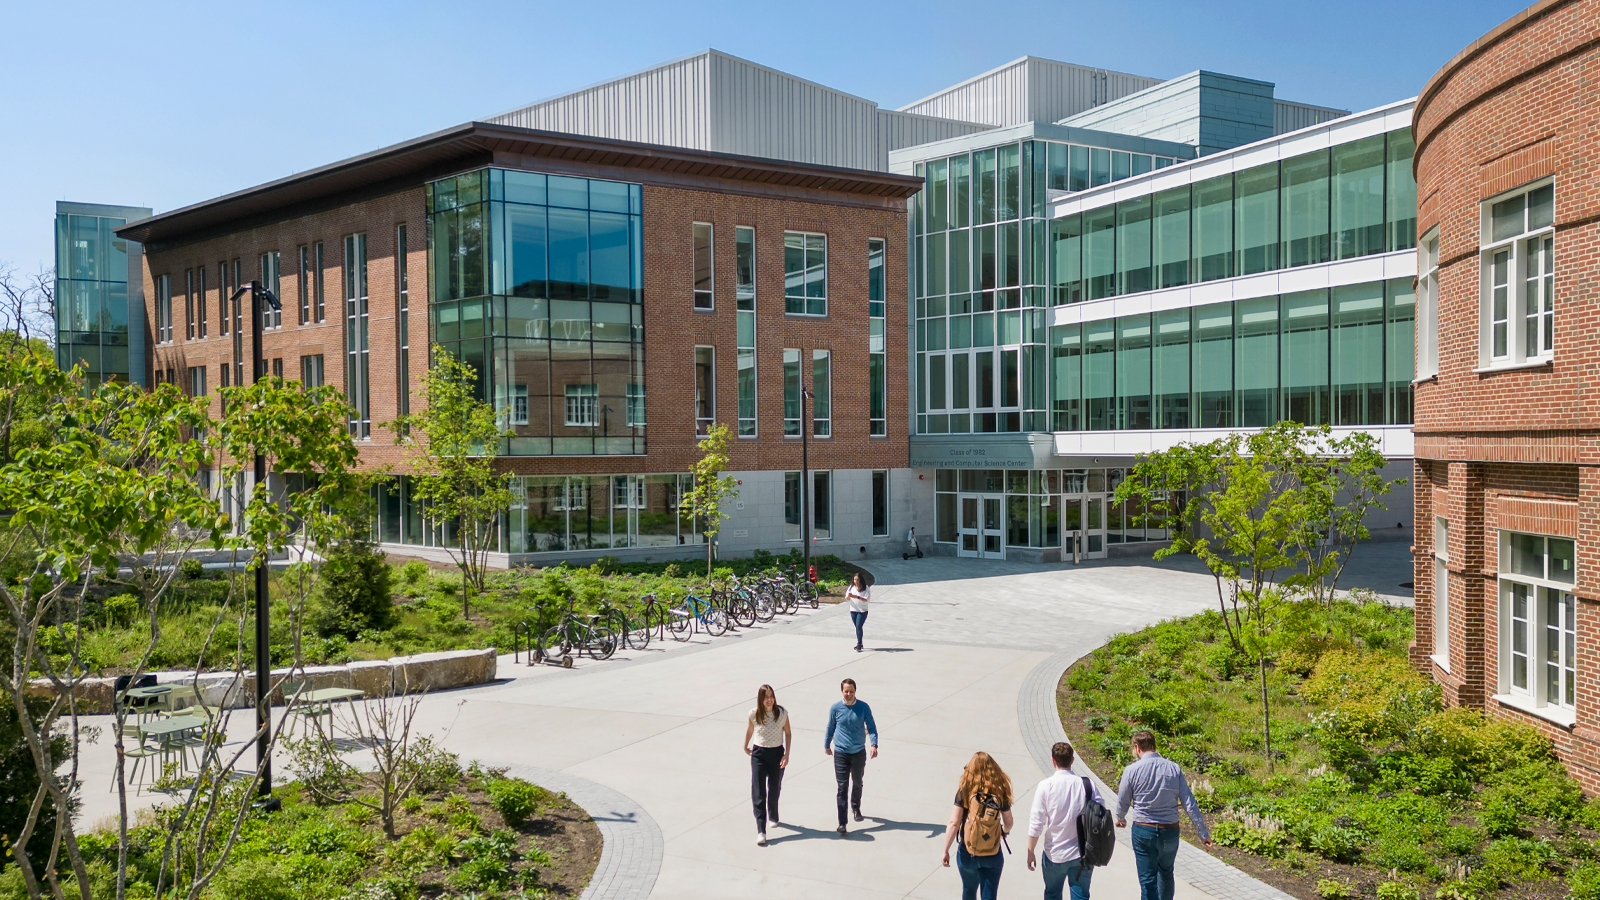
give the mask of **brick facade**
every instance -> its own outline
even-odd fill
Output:
[[[810,384],[809,350],[831,350],[832,437],[811,438],[809,463],[812,469],[891,469],[907,467],[907,327],[906,200],[921,182],[901,176],[733,157],[723,165],[711,154],[496,127],[496,135],[529,136],[529,146],[498,148],[453,168],[416,166],[399,177],[384,171],[375,186],[298,189],[268,185],[254,190],[260,211],[231,213],[222,197],[205,222],[206,204],[179,211],[145,237],[144,278],[147,322],[156,322],[155,278],[171,277],[174,341],[157,345],[153,328],[147,334],[152,379],[170,369],[182,387],[190,367],[205,366],[208,390],[221,386],[221,368],[233,358],[233,334],[221,334],[223,293],[217,265],[239,259],[244,283],[260,277],[260,255],[275,250],[281,254],[282,327],[263,333],[264,359],[281,359],[285,377],[299,379],[301,355],[323,354],[327,385],[345,385],[344,237],[366,232],[370,333],[370,401],[373,437],[361,445],[362,461],[372,466],[401,465],[405,459],[390,430],[377,427],[398,415],[400,390],[410,390],[413,411],[421,406],[420,379],[427,366],[429,285],[424,183],[437,177],[485,165],[642,183],[644,349],[648,419],[646,453],[642,456],[502,457],[507,472],[535,475],[683,472],[699,457],[694,420],[694,346],[715,346],[716,417],[731,427],[737,421],[735,227],[750,226],[756,233],[757,387],[758,437],[734,439],[730,456],[733,471],[799,470],[800,440],[783,437],[783,349],[803,349],[806,385]],[[827,235],[827,316],[791,316],[784,313],[784,231],[818,232]],[[868,240],[885,242],[887,435],[869,437]],[[300,323],[299,248],[321,242],[324,250],[325,321]],[[396,229],[407,225],[410,326],[410,385],[398,384]],[[714,225],[715,310],[693,309],[692,224]],[[190,339],[186,325],[186,271],[206,267],[207,338]],[[246,307],[242,348],[247,378],[252,324]]]
[[[1593,153],[1600,116],[1591,74],[1600,62],[1600,0],[1544,0],[1503,24],[1458,55],[1432,78],[1417,101],[1415,119],[1420,234],[1439,233],[1439,374],[1416,388],[1416,638],[1411,659],[1441,683],[1448,703],[1483,708],[1492,715],[1528,722],[1548,734],[1572,772],[1591,793],[1600,793],[1600,406],[1591,384],[1600,362],[1600,222],[1600,155]],[[1522,368],[1480,372],[1481,214],[1483,201],[1543,178],[1555,180],[1554,361]],[[1576,539],[1576,709],[1532,712],[1502,699],[1501,664],[1500,530]],[[1435,597],[1433,523],[1436,516],[1449,521],[1449,597]],[[1448,669],[1433,659],[1435,603],[1449,603]]]

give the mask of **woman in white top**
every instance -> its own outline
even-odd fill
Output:
[[[868,615],[868,607],[870,599],[870,588],[861,572],[856,572],[846,593],[846,600],[848,604],[857,639],[855,651],[863,651],[863,627]]]
[[[788,760],[792,736],[787,710],[776,703],[775,693],[771,685],[762,685],[758,690],[756,707],[751,711],[744,740],[744,750],[751,758],[753,808],[758,827],[757,845],[766,846],[766,826],[769,820],[774,824],[779,824],[778,804],[783,772]]]

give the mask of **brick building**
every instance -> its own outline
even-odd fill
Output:
[[[1596,264],[1600,257],[1600,157],[1593,152],[1600,117],[1591,74],[1600,62],[1600,1],[1544,0],[1507,21],[1458,54],[1431,79],[1415,104],[1416,174],[1419,201],[1418,378],[1415,394],[1416,664],[1439,680],[1448,702],[1535,725],[1551,736],[1570,769],[1591,792],[1600,790],[1600,658],[1595,651],[1600,624],[1600,411],[1589,396],[1600,348],[1592,338],[1600,311]]]
[[[289,378],[341,386],[356,412],[350,426],[367,464],[400,466],[404,458],[384,424],[406,411],[426,369],[430,339],[478,370],[481,390],[513,433],[499,453],[518,499],[503,523],[500,563],[538,553],[664,555],[704,540],[678,510],[699,435],[715,420],[736,427],[730,460],[743,488],[725,532],[736,550],[800,538],[801,428],[809,429],[812,520],[820,541],[886,545],[889,499],[908,478],[905,420],[885,415],[886,405],[905,406],[906,369],[883,363],[883,334],[906,331],[905,308],[905,202],[921,185],[907,176],[538,131],[506,125],[471,123],[271,183],[136,222],[119,233],[142,243],[151,382],[173,381],[198,395],[249,377],[251,310],[226,304],[237,286],[260,279],[282,300],[282,310],[262,317],[264,368]],[[379,497],[379,531],[385,543],[426,550],[439,542],[401,478]],[[801,388],[812,393],[801,422]]]

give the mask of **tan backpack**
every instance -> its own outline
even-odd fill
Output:
[[[991,856],[999,853],[1002,841],[1003,810],[993,796],[985,792],[973,790],[966,801],[962,834],[963,843],[970,856]]]

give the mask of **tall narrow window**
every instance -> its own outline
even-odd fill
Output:
[[[307,246],[301,246],[298,250],[297,294],[298,298],[297,308],[298,312],[297,323],[303,325],[311,321],[311,307],[309,270],[311,266],[311,249]]]
[[[281,302],[280,283],[280,254],[275,250],[262,255],[260,262],[260,277],[263,287]],[[265,329],[280,328],[282,324],[281,304],[278,309],[273,309],[271,305],[263,301],[261,305],[262,321],[259,326]]]
[[[812,403],[813,437],[831,437],[831,356],[829,350],[812,350]]]
[[[235,287],[231,279],[228,264],[224,262],[218,266],[219,276],[219,316],[220,334],[225,336],[230,334],[231,324],[231,297]]]
[[[735,227],[735,266],[737,353],[737,396],[738,436],[743,437],[756,437],[758,432],[757,406],[755,229],[747,227]]]
[[[1446,672],[1450,669],[1449,656],[1449,573],[1448,569],[1449,549],[1449,521],[1443,517],[1435,517],[1433,555],[1434,563],[1433,605],[1434,659]]]
[[[305,389],[310,390],[322,386],[324,382],[324,358],[321,354],[301,356],[301,380]]]
[[[715,420],[715,374],[714,347],[698,346],[694,348],[695,432],[697,436],[705,436]]]
[[[697,222],[692,224],[693,247],[693,308],[709,310],[714,308],[713,285],[714,281],[713,264],[713,228],[711,224]]]
[[[785,313],[822,316],[827,314],[827,294],[826,235],[785,231]]]
[[[1191,222],[1192,269],[1195,281],[1203,282],[1230,277],[1234,274],[1234,179],[1232,175],[1223,175],[1195,183],[1192,187]],[[1276,231],[1274,214],[1272,241],[1275,248]]]
[[[189,383],[188,388],[188,396],[193,397],[202,397],[207,394],[206,375],[206,370],[204,366],[198,366],[188,368]]]
[[[1516,364],[1539,361],[1553,357],[1555,324],[1553,236],[1553,185],[1547,183],[1485,204],[1480,243],[1488,295],[1485,299],[1485,345],[1479,356],[1483,364]]]
[[[784,436],[789,437],[799,437],[801,433],[801,412],[802,411],[800,349],[785,348],[783,353],[784,425]]]
[[[409,337],[409,311],[408,244],[407,225],[399,224],[396,230],[396,258],[398,356],[397,365],[397,408],[400,415],[408,415],[410,394],[409,361],[410,344]],[[526,424],[527,397],[524,385],[522,404],[524,414],[522,424]]]
[[[868,239],[869,353],[868,359],[869,389],[869,436],[886,436],[886,359],[885,336],[886,311],[885,242],[879,239]]]
[[[1407,249],[1415,245],[1417,220],[1417,195],[1413,171],[1414,141],[1410,127],[1387,134],[1387,174],[1386,200],[1387,250],[1392,251]]]
[[[205,339],[208,335],[208,311],[206,267],[202,265],[196,269],[197,284],[196,303],[198,338]]]
[[[167,343],[173,341],[173,332],[170,276],[162,275],[155,278],[156,308],[156,337],[157,343]]]
[[[876,470],[871,472],[872,482],[872,536],[887,536],[889,532],[889,516],[888,475],[887,471]]]
[[[785,541],[798,541],[803,539],[801,511],[802,507],[801,473],[797,471],[784,472],[784,503]]]
[[[626,424],[630,427],[644,427],[646,423],[646,398],[643,384],[635,383],[629,383],[626,390]]]
[[[1439,233],[1436,227],[1418,244],[1419,270],[1417,301],[1418,328],[1416,348],[1417,352],[1415,378],[1422,379],[1438,374],[1439,358],[1438,271],[1439,253]]]
[[[1575,671],[1576,627],[1575,604],[1571,591],[1575,581],[1575,541],[1569,539],[1501,531],[1498,559],[1500,603],[1501,693],[1517,695],[1537,707],[1575,708]]]
[[[195,307],[196,303],[194,269],[186,269],[185,302],[186,324],[186,338],[192,340],[196,338],[197,317]]]
[[[1325,262],[1329,260],[1329,151],[1318,151],[1282,161],[1280,198],[1281,214],[1281,259],[1285,268]]]
[[[564,401],[565,425],[569,427],[595,427],[598,423],[598,388],[596,384],[568,384],[565,388]]]
[[[368,439],[371,435],[369,376],[369,304],[367,284],[367,235],[361,233],[347,236],[344,241],[345,261],[344,272],[346,356],[346,395],[352,408],[351,433],[356,439]]]
[[[313,276],[314,286],[313,290],[314,300],[314,321],[319,323],[325,321],[324,245],[320,242],[314,245],[313,255],[314,272]]]
[[[811,494],[812,508],[811,532],[813,540],[831,540],[832,536],[831,522],[832,502],[832,471],[812,471],[813,487]]]

